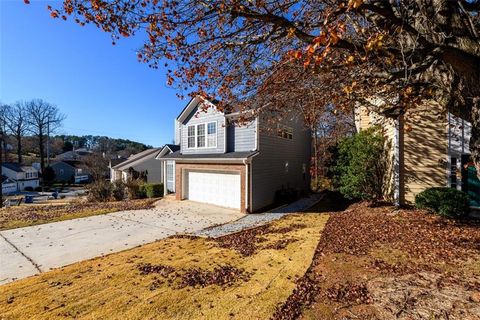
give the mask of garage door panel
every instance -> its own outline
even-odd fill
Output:
[[[188,171],[186,179],[187,194],[187,198],[194,201],[202,202],[225,207],[240,209],[240,175],[237,173],[213,172],[199,171]]]

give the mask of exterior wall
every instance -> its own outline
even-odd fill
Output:
[[[51,165],[51,166],[55,173],[55,180],[65,182],[74,181],[75,173],[75,168],[63,162],[58,162]]]
[[[2,167],[2,174],[8,178],[9,178],[16,181],[18,191],[24,191],[25,187],[30,187],[35,188],[39,186],[38,171],[32,167],[32,168],[25,169],[28,171],[26,172],[17,172],[5,167]],[[27,178],[26,173],[28,173],[27,172],[33,175]]]
[[[182,123],[181,128],[181,138],[180,136],[181,144],[181,152],[184,154],[195,154],[218,153],[225,153],[225,140],[226,122],[224,114],[218,111],[213,107],[209,107],[206,111],[202,110],[199,111],[197,106],[192,112],[188,118]],[[209,122],[217,122],[217,148],[207,148],[191,149],[187,148],[187,129],[189,125],[192,125],[204,123],[208,123]]]
[[[250,151],[255,150],[256,146],[256,138],[257,124],[257,120],[254,120],[245,124],[241,124],[229,123],[227,127],[227,152],[233,152]]]
[[[414,204],[415,195],[428,188],[447,185],[447,158],[448,150],[447,114],[433,101],[427,101],[420,106],[408,109],[405,115],[400,117],[397,123],[394,119],[389,119],[363,107],[356,108],[356,122],[359,129],[363,130],[377,124],[382,130],[387,142],[387,180],[385,194],[388,200],[393,200],[393,193],[397,188],[399,195],[399,203],[404,204]],[[398,138],[396,138],[395,126],[398,127]],[[399,148],[397,154],[395,148]]]
[[[245,197],[246,193],[246,174],[245,165],[235,164],[208,164],[186,163],[179,163],[177,162],[175,166],[175,176],[176,198],[178,200],[184,200],[183,187],[183,183],[184,175],[186,170],[207,170],[229,172],[240,172],[241,204],[241,212],[247,212]]]
[[[110,181],[112,182],[120,180],[122,180],[122,172],[119,170],[117,170],[110,168]]]
[[[396,171],[400,166],[399,159],[396,159],[395,154],[395,148],[398,141],[396,138],[396,128],[397,124],[395,119],[388,118],[381,116],[377,113],[370,111],[365,106],[361,106],[356,109],[355,118],[358,131],[365,130],[374,126],[378,128],[385,138],[385,148],[386,152],[384,161],[385,163],[386,170],[384,195],[387,201],[400,201],[400,199],[397,200],[395,194],[397,180]]]
[[[447,158],[448,138],[446,112],[439,107],[434,102],[430,102],[412,110],[410,110],[405,114],[404,131],[404,195],[406,203],[413,203],[415,195],[427,188],[432,187],[436,187],[447,186]]]
[[[30,187],[34,189],[38,187],[39,185],[39,181],[38,179],[35,179],[31,180],[21,180],[17,182],[18,188],[18,190],[23,191],[26,189],[24,188]]]
[[[303,123],[300,119],[293,119],[289,121],[284,121],[285,124],[293,128],[293,139],[291,140],[276,136],[276,130],[270,132],[262,120],[259,120],[259,155],[253,158],[252,167],[252,211],[256,211],[270,205],[274,202],[276,191],[285,188],[292,188],[302,191],[308,191],[310,187],[311,136],[310,131],[306,129]],[[288,172],[285,166],[288,161]]]
[[[15,193],[17,190],[17,183],[13,182],[9,182],[11,183],[3,183],[2,186],[2,192],[5,196],[5,194]]]
[[[156,159],[155,158],[153,154],[152,157],[138,164],[132,166],[133,169],[139,172],[146,171],[148,171],[147,179],[147,183],[159,183],[163,182],[163,179],[161,167],[161,162]],[[125,171],[128,175],[128,170],[124,170]]]

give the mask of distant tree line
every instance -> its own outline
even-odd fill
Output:
[[[61,113],[58,107],[40,99],[34,99],[29,101],[20,101],[10,104],[0,104],[0,146],[3,156],[0,161],[15,160],[20,163],[39,161],[42,172],[44,173],[46,156],[54,157],[61,153],[81,148],[105,155],[107,157],[126,156],[143,151],[151,146],[125,139],[118,139],[101,136],[86,135],[82,136],[72,135],[59,135],[58,131],[66,116]]]

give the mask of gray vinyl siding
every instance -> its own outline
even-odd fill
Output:
[[[259,138],[259,155],[253,158],[252,169],[252,211],[256,211],[272,204],[275,199],[275,192],[282,188],[292,188],[296,189],[300,192],[307,192],[310,188],[310,176],[309,172],[311,153],[311,136],[310,131],[306,129],[301,120],[297,119],[293,119],[290,121],[284,121],[283,123],[293,128],[293,139],[290,140],[279,137],[274,133],[270,133],[265,130],[260,129]],[[288,160],[288,171],[286,173],[285,164]],[[303,172],[303,166],[305,164],[306,168],[305,175]],[[262,122],[258,123],[261,127]]]
[[[63,162],[60,162],[52,164],[52,169],[54,170],[55,174],[55,179],[56,181],[65,182],[74,181],[75,173],[75,168]]]
[[[147,160],[145,160],[138,164],[133,165],[132,168],[137,171],[140,172],[148,171],[147,178],[147,183],[162,183],[163,181],[161,166],[162,163],[153,156]],[[124,171],[128,172],[128,170]]]
[[[194,154],[217,153],[225,153],[225,118],[223,113],[217,111],[216,109],[212,108],[207,109],[207,111],[202,111],[198,112],[198,108],[195,108],[187,119],[182,123],[181,128],[181,152],[184,154]],[[217,122],[217,148],[209,148],[191,149],[187,148],[187,129],[189,125],[192,125],[204,123],[208,123],[211,122]]]
[[[247,124],[237,125],[232,123],[227,126],[227,152],[235,152],[250,151],[255,150],[256,146],[256,119]]]

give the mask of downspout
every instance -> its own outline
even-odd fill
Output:
[[[166,162],[164,159],[161,163],[163,168],[163,181],[164,189],[163,187],[164,193],[164,197],[168,194],[167,181],[167,167]]]
[[[250,171],[249,160],[244,158],[243,163],[245,166],[245,207],[246,211],[250,213],[250,210],[251,208],[249,199],[250,197],[249,187],[250,183]]]
[[[395,119],[394,130],[394,204],[397,208],[401,205],[400,196],[400,139],[400,115]]]

